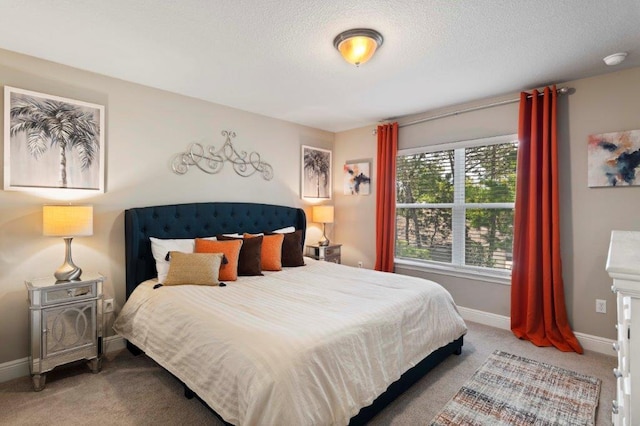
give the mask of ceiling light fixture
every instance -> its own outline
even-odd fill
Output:
[[[338,34],[335,38],[333,43],[335,48],[340,51],[341,54],[346,61],[357,66],[365,63],[372,57],[375,52],[383,43],[383,38],[380,33],[372,29],[351,29]]]
[[[626,52],[619,52],[621,53],[616,53],[608,56],[604,58],[603,59],[606,65],[610,66],[614,66],[619,64],[623,62],[626,58],[627,54]]]

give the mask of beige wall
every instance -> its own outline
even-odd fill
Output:
[[[561,97],[559,102],[560,168],[561,225],[563,266],[568,315],[574,331],[614,339],[615,301],[610,289],[611,281],[604,270],[610,233],[613,229],[640,230],[640,220],[636,214],[640,209],[640,187],[614,188],[587,188],[587,138],[588,134],[640,129],[640,67],[596,77],[569,82],[563,85],[574,88],[573,94]],[[517,132],[518,103],[468,113],[401,128],[399,134],[399,148],[404,148],[513,133]],[[345,244],[343,258],[347,264],[355,265],[362,259],[368,268],[375,263],[375,197],[354,197],[342,195],[341,187],[335,185],[335,205],[339,206],[335,226],[336,240]],[[510,286],[422,272],[399,266],[396,272],[425,277],[439,282],[449,290],[459,305],[508,317],[510,308]],[[353,158],[376,156],[376,137],[370,133],[374,126],[336,134],[334,153],[335,164],[340,165]],[[595,298],[607,300],[608,314],[595,314]],[[484,102],[477,102],[439,111],[433,111],[423,116],[436,115],[451,110],[471,107]],[[517,94],[488,100],[484,103],[516,98]],[[336,166],[335,182],[340,182],[341,170]]]
[[[115,297],[117,308],[124,303],[124,237],[123,210],[129,207],[200,201],[248,201],[303,206],[299,196],[299,167],[300,145],[332,148],[334,134],[157,90],[0,50],[0,84],[106,105],[106,193],[76,200],[94,205],[94,236],[73,239],[73,260],[86,271],[98,271],[107,276],[106,297]],[[26,357],[28,353],[28,312],[24,279],[50,275],[63,262],[64,246],[62,239],[42,237],[42,204],[58,201],[45,192],[37,194],[0,190],[0,343],[0,364]],[[170,159],[193,141],[220,147],[224,141],[219,132],[226,129],[236,131],[234,143],[238,149],[259,152],[264,160],[273,166],[275,177],[267,182],[257,175],[247,178],[238,177],[227,164],[221,174],[211,176],[194,169],[181,177],[171,172]],[[310,241],[317,241],[321,234],[317,226],[311,226],[309,232]]]
[[[375,262],[375,202],[376,182],[374,178],[370,187],[370,196],[345,196],[343,186],[343,166],[346,161],[361,160],[371,160],[371,174],[375,176],[375,172],[377,145],[377,138],[373,132],[377,126],[373,126],[343,132],[336,134],[333,158],[334,164],[334,202],[335,208],[334,241],[342,244],[342,263],[356,267],[359,261],[363,261],[363,267],[373,269]]]
[[[299,196],[299,151],[302,144],[333,149],[336,223],[326,229],[332,241],[343,243],[343,263],[355,265],[362,260],[365,267],[372,268],[375,261],[375,176],[376,136],[372,134],[374,126],[333,134],[105,77],[41,60],[0,50],[0,80],[2,84],[106,105],[106,193],[72,201],[94,204],[94,236],[74,239],[74,259],[85,271],[100,271],[108,277],[106,288],[107,297],[115,297],[117,308],[124,302],[124,268],[123,211],[128,207],[196,201],[251,201],[303,206]],[[640,72],[640,68],[566,83],[576,91],[560,101],[562,230],[565,285],[569,317],[576,331],[612,339],[615,307],[609,279],[604,270],[609,234],[612,229],[640,230],[640,222],[633,213],[640,210],[640,188],[588,189],[586,182],[586,139],[588,134],[640,128]],[[45,193],[0,191],[0,358],[0,364],[26,357],[28,325],[25,278],[50,275],[63,260],[63,242],[41,236],[41,205],[57,201]],[[219,146],[224,142],[219,131],[234,130],[238,135],[234,142],[240,149],[259,152],[274,168],[275,178],[267,183],[259,177],[241,178],[228,169],[213,177],[194,170],[182,177],[170,171],[170,158],[193,141]],[[399,141],[403,147],[512,133],[516,132],[517,106],[513,104],[402,128]],[[400,268],[398,272],[423,276],[440,282],[450,290],[459,305],[509,316],[509,286],[422,273]],[[344,196],[342,186],[342,166],[346,160],[372,159],[373,186],[370,196]],[[607,299],[609,312],[605,315],[594,313],[595,298]],[[310,224],[308,241],[316,241],[322,233],[316,224]]]

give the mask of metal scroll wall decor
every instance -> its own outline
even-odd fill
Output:
[[[226,138],[224,145],[217,151],[214,146],[210,146],[205,149],[200,143],[192,143],[187,151],[176,155],[172,162],[172,169],[177,174],[186,174],[190,167],[194,166],[206,173],[211,174],[218,174],[222,169],[225,162],[231,163],[234,171],[239,175],[243,177],[248,177],[256,173],[260,173],[265,180],[270,180],[274,177],[273,170],[271,165],[261,160],[260,154],[254,151],[248,154],[244,151],[237,152],[230,140],[236,137],[235,132],[225,130],[221,132],[222,136]]]

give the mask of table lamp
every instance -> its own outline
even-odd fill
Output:
[[[45,205],[43,208],[43,235],[48,236],[63,237],[65,244],[65,259],[63,264],[58,268],[54,274],[55,278],[60,282],[79,280],[82,272],[80,268],[73,263],[71,252],[71,242],[74,236],[91,236],[93,233],[93,206],[71,205]]]
[[[316,223],[323,223],[323,232],[322,239],[318,242],[319,246],[328,246],[330,242],[326,235],[325,231],[325,227],[326,223],[334,223],[334,206],[312,206],[312,221]]]

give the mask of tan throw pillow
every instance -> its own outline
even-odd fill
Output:
[[[169,267],[169,262],[166,258],[168,253],[172,251],[179,251],[185,253],[194,253],[194,239],[161,239],[150,237],[151,247],[152,253],[156,263],[157,276],[160,283],[164,282],[166,279]]]
[[[163,284],[168,286],[177,285],[204,285],[217,286],[219,283],[218,276],[223,256],[223,253],[184,253],[173,251],[170,254],[170,261],[168,274]]]

